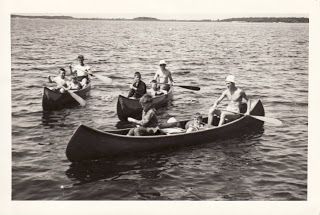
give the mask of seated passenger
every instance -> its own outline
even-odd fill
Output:
[[[130,90],[127,97],[130,98],[130,97],[137,98],[141,98],[146,92],[146,84],[142,81],[141,80],[141,74],[139,72],[135,72],[134,77],[134,81],[130,86]]]
[[[158,88],[157,82],[156,80],[152,80],[151,83],[151,89],[148,90],[148,94],[149,94],[153,97],[160,95],[166,94],[169,93],[165,90],[161,89]]]
[[[204,124],[203,126],[202,118],[201,114],[197,112],[194,116],[193,120],[188,122],[185,127],[186,129],[186,133],[188,133],[201,130],[204,129]]]
[[[78,82],[76,77],[73,77],[71,81],[69,82],[68,83],[68,88],[67,86],[66,90],[80,90],[82,87],[80,83]]]
[[[153,107],[152,97],[150,95],[146,94],[140,98],[140,103],[143,107],[142,118],[141,120],[137,120],[130,117],[128,117],[128,121],[131,122],[135,123],[140,127],[132,128],[130,129],[127,135],[130,136],[145,136],[154,135],[158,130],[158,120],[156,115],[156,111]]]
[[[49,75],[48,77],[49,83],[55,83],[57,84],[56,87],[52,88],[52,90],[58,91],[62,93],[64,92],[64,88],[67,87],[67,81],[68,81],[66,77],[65,78],[66,72],[64,69],[65,68],[60,68],[59,71],[59,75],[53,78]]]

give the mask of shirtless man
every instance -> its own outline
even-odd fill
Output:
[[[226,79],[226,84],[227,88],[215,102],[213,106],[209,109],[208,122],[208,126],[212,126],[214,112],[218,104],[226,97],[228,98],[230,102],[229,103],[226,109],[226,111],[222,111],[220,117],[219,125],[217,126],[221,126],[224,122],[226,116],[230,119],[235,119],[239,117],[240,109],[241,104],[243,99],[247,102],[247,113],[249,112],[250,108],[249,109],[250,106],[249,101],[244,91],[239,88],[238,89],[235,85],[235,77],[232,75],[228,75]]]
[[[166,62],[164,60],[160,60],[159,64],[160,68],[156,73],[153,79],[157,81],[160,85],[160,89],[168,91],[170,89],[170,85],[174,84],[173,83],[173,81],[171,73],[167,68],[166,70]]]

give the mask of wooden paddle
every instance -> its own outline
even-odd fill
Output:
[[[85,106],[86,105],[86,101],[80,97],[80,96],[69,90],[67,90],[64,86],[63,89],[65,89],[71,96],[72,97],[82,106]]]
[[[269,123],[271,124],[269,125],[280,126],[283,124],[280,120],[273,118],[263,116],[259,116],[247,114],[239,113],[227,110],[220,110],[223,111],[228,112],[241,115],[245,116],[249,116],[251,117],[259,120],[262,121]]]
[[[191,90],[198,91],[200,90],[200,87],[194,86],[179,85],[174,84],[171,86],[175,86]],[[172,84],[164,83],[159,83],[157,84],[164,85],[170,85]]]
[[[92,76],[97,78],[103,82],[107,84],[111,84],[113,80],[111,78],[97,74],[89,74]]]

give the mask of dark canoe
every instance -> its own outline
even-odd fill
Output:
[[[42,103],[43,110],[57,110],[78,105],[79,104],[68,92],[62,93],[55,91],[51,90],[50,88],[44,87],[44,89]],[[89,83],[86,88],[82,89],[78,91],[73,91],[74,93],[78,95],[82,98],[84,99],[89,96],[91,88],[91,84]]]
[[[126,136],[129,129],[123,129],[103,132],[83,125],[79,126],[74,133],[69,142],[66,149],[66,155],[69,161],[74,162],[89,160],[95,160],[101,158],[109,158],[133,154],[140,152],[151,151],[158,151],[165,148],[180,146],[184,146],[192,144],[211,143],[220,139],[233,137],[233,136],[245,134],[249,131],[261,129],[264,122],[249,116],[241,116],[241,117],[233,121],[227,123],[219,127],[215,127],[205,130],[198,131],[190,133],[171,134],[169,135],[163,134],[152,136]],[[264,116],[264,109],[260,100],[253,102],[252,103],[250,114],[260,116]],[[175,126],[183,128],[188,121],[175,122]],[[214,122],[215,126],[219,120],[216,116]],[[204,121],[208,120],[206,117]]]
[[[122,121],[126,121],[128,117],[138,118],[137,119],[141,118],[142,111],[142,107],[140,103],[139,104],[139,99],[128,98],[121,95],[119,95],[117,105],[117,112],[118,118]],[[156,109],[157,109],[166,105],[171,99],[172,101],[173,93],[173,87],[171,87],[171,88],[168,93],[169,94],[157,96],[153,98],[153,102]]]

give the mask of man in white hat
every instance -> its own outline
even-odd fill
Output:
[[[244,99],[247,104],[248,108],[247,113],[249,110],[249,101],[244,91],[239,88],[235,86],[235,77],[232,75],[228,75],[225,80],[227,88],[215,102],[213,106],[209,109],[208,122],[208,126],[212,126],[214,112],[219,103],[226,97],[228,98],[230,102],[229,103],[226,109],[226,111],[222,111],[220,117],[219,125],[217,126],[221,126],[224,122],[225,118],[228,117],[228,119],[235,119],[239,117],[240,109],[242,103]]]
[[[166,64],[165,60],[160,60],[159,64],[160,68],[156,73],[153,79],[154,80],[156,80],[159,85],[160,83],[160,89],[168,91],[170,89],[170,85],[174,84],[173,83],[173,81],[171,73],[167,68],[166,70]]]

